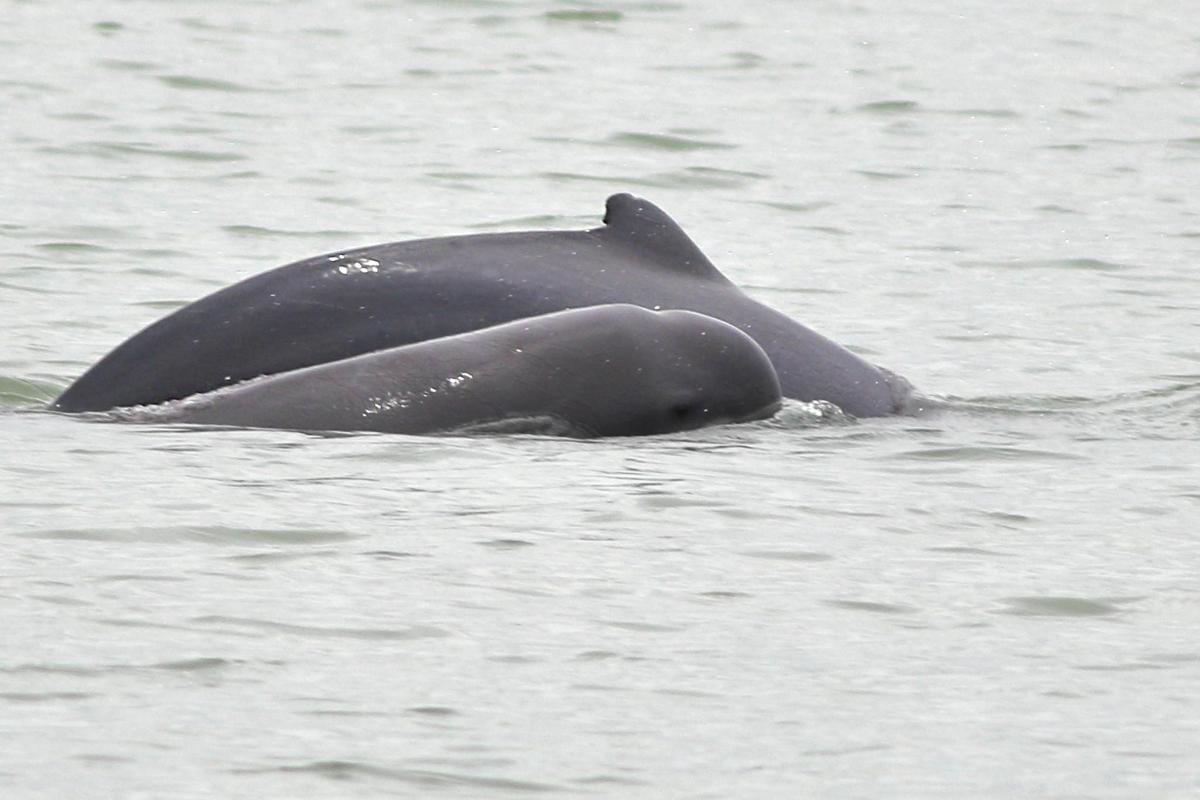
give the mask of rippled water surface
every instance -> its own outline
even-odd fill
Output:
[[[0,528],[6,556],[0,570],[0,780],[4,797],[987,797],[1185,797],[1200,793],[1200,481],[1200,204],[1200,32],[1191,3],[635,2],[130,2],[88,5],[7,2],[0,37],[0,326]],[[348,246],[447,233],[595,226],[610,191],[634,191],[665,207],[736,283],[911,380],[934,400],[917,416],[853,422],[794,404],[769,422],[640,440],[343,436],[117,425],[47,414],[37,409],[116,343],[182,303],[270,266]]]

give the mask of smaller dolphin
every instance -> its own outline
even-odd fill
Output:
[[[663,434],[727,422],[767,418],[782,405],[779,380],[768,356],[752,338],[728,323],[691,311],[652,311],[633,305],[611,304],[553,313],[267,376],[162,405],[121,409],[112,415],[121,420],[321,431],[372,431],[412,434],[476,430],[544,433],[583,437]]]

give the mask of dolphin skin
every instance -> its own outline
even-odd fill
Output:
[[[240,382],[569,309],[610,304],[632,304],[648,309],[688,310],[719,319],[745,332],[763,348],[775,369],[784,396],[804,401],[828,400],[855,417],[880,416],[900,412],[911,389],[906,381],[747,295],[727,280],[671,218],[650,202],[624,193],[609,197],[602,227],[581,231],[543,231],[453,236],[377,245],[314,257],[256,275],[191,303],[133,335],[84,373],[50,405],[63,412],[95,411],[176,400]]]

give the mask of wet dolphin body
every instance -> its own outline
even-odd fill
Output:
[[[785,396],[805,401],[828,400],[855,416],[881,416],[898,411],[908,391],[907,381],[871,364],[832,341],[744,294],[722,275],[674,221],[653,204],[623,193],[608,198],[603,226],[592,230],[477,234],[383,244],[307,259],[254,276],[187,305],[131,337],[88,370],[51,405],[53,409],[75,412],[164,402],[250,379],[571,308],[624,302],[650,308],[693,310],[725,321],[751,335],[771,357]]]
[[[608,305],[553,313],[466,333],[393,348],[269,376],[157,406],[118,410],[116,418],[144,422],[175,422],[314,431],[374,431],[415,434],[468,429],[588,436],[650,435],[771,416],[781,405],[780,387],[771,361],[753,339],[727,323],[691,311],[650,311],[633,305]]]

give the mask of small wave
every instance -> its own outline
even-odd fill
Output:
[[[0,280],[0,289],[4,289],[12,291],[38,295],[77,295],[82,292],[73,292],[60,289],[50,289],[26,286],[16,283]]]
[[[877,614],[907,614],[914,613],[917,609],[907,605],[867,601],[845,600],[826,600],[824,605],[845,610],[856,611]]]
[[[502,177],[498,174],[458,170],[437,170],[424,173],[426,177],[432,178],[438,180],[463,181],[474,182],[472,181],[493,180]]]
[[[190,673],[219,671],[235,664],[236,662],[223,658],[215,657],[197,657],[195,658],[160,662],[149,665],[150,669],[162,670],[173,672],[186,672]]]
[[[768,176],[758,173],[699,166],[693,166],[675,171],[660,173],[638,180],[634,179],[635,184],[658,188],[690,188],[694,189],[715,188],[737,188],[747,185],[750,181],[761,180]]]
[[[764,56],[746,51],[738,51],[725,54],[719,58],[713,57],[706,61],[691,63],[680,63],[654,66],[649,69],[658,72],[714,73],[743,72],[771,66],[772,62]],[[785,69],[811,69],[812,65],[805,62],[793,62],[778,65]],[[739,24],[730,22],[730,28],[720,28],[712,26],[716,29],[736,29]]]
[[[942,113],[958,116],[977,117],[1004,119],[1015,119],[1020,117],[1020,114],[1010,109],[996,108],[969,108],[965,109],[948,110]]]
[[[620,11],[613,10],[589,9],[575,9],[571,10],[552,11],[546,12],[543,16],[547,21],[558,22],[605,23],[621,22],[623,15]]]
[[[1078,271],[1109,272],[1119,272],[1134,269],[1133,265],[1118,263],[1090,257],[1074,257],[1076,258],[1019,260],[1003,261],[967,261],[959,262],[959,266],[970,267],[996,267],[1006,269],[1054,269]]]
[[[871,102],[857,106],[855,110],[861,112],[875,114],[891,114],[906,113],[921,110],[919,102],[907,100],[889,100],[883,101]]]
[[[172,88],[188,90],[214,91],[239,93],[257,91],[251,87],[225,80],[185,75],[163,75],[157,77],[160,82]]]
[[[141,142],[116,142],[97,141],[77,143],[65,146],[44,147],[38,148],[42,153],[74,155],[115,160],[132,156],[160,158],[194,162],[228,162],[245,160],[246,156],[235,152],[194,149],[168,149]],[[122,180],[129,180],[129,176],[122,176]]]
[[[783,211],[798,213],[806,213],[831,207],[835,204],[830,201],[794,202],[766,201],[760,201],[759,204],[764,206]]]
[[[31,407],[41,407],[55,398],[61,391],[63,387],[48,381],[4,376],[0,375],[0,407],[14,408]]]
[[[559,787],[549,784],[470,774],[419,769],[388,767],[350,761],[325,760],[291,765],[234,769],[237,774],[291,773],[302,773],[320,776],[342,785],[351,782],[371,779],[392,781],[428,790],[455,787],[467,787],[478,790],[500,790],[524,793],[557,791]]]
[[[43,529],[13,534],[25,538],[64,541],[85,541],[115,543],[196,543],[226,545],[308,545],[341,542],[356,538],[354,534],[336,530],[270,529],[240,528],[208,525],[204,526],[180,526],[109,528]]]
[[[476,230],[530,230],[571,229],[590,226],[594,224],[593,216],[578,217],[545,214],[513,218],[469,225],[466,227]]]
[[[109,248],[94,244],[78,242],[46,242],[35,245],[38,249],[58,254],[99,254],[112,252]]]
[[[126,72],[144,72],[156,69],[162,65],[152,62],[117,59],[99,59],[96,63],[101,66],[110,69]]]
[[[47,692],[0,692],[0,699],[12,703],[32,703],[51,702],[58,703],[64,701],[83,700],[95,697],[93,693],[69,691],[51,691]]]
[[[345,638],[375,640],[406,640],[432,638],[445,638],[451,635],[448,631],[434,627],[421,625],[391,628],[351,628],[303,625],[250,618],[210,615],[193,619],[191,622],[204,626],[221,626],[227,629],[237,630],[246,628],[275,633],[291,634],[311,638]]]
[[[955,413],[980,417],[999,416],[1034,424],[1052,424],[1067,431],[1085,430],[1089,436],[1164,439],[1195,438],[1200,432],[1200,376],[1180,376],[1181,380],[1157,388],[1099,396],[1051,395],[1027,395],[962,398],[947,396],[931,399],[923,414]]]
[[[833,236],[846,236],[851,235],[851,232],[843,229],[832,226],[824,226],[815,225],[811,226],[801,226],[797,229]]]
[[[1002,108],[929,108],[916,101],[899,99],[871,102],[859,105],[853,108],[853,112],[884,116],[898,116],[915,113],[943,115],[959,117],[1007,120],[1018,119],[1021,115],[1012,109]]]
[[[274,229],[251,225],[238,224],[223,226],[222,230],[233,235],[248,237],[274,237],[279,236],[305,238],[344,238],[355,237],[359,234],[350,231],[325,229],[321,230],[290,230]]]
[[[832,560],[832,555],[824,553],[791,549],[757,549],[740,551],[740,555],[758,559],[773,561],[798,562],[820,562]]]
[[[0,81],[0,88],[27,89],[42,94],[59,94],[63,92],[63,89],[43,82],[21,80],[5,79]]]
[[[606,144],[633,147],[642,149],[687,152],[701,150],[724,149],[734,149],[737,145],[721,142],[704,140],[675,135],[638,132],[621,132],[608,137]]]
[[[1148,413],[1178,409],[1200,412],[1200,376],[1178,376],[1178,380],[1162,387],[1102,396],[1062,395],[1032,395],[986,396],[967,398],[947,395],[931,399],[931,409],[1012,415],[1035,415],[1080,413],[1092,410]]]
[[[1084,460],[1080,457],[1069,453],[1013,446],[974,445],[970,446],[929,447],[897,453],[889,458],[907,461],[971,462],[1008,461],[1029,461],[1062,460],[1069,461]]]
[[[1091,598],[1060,596],[1031,596],[1029,597],[1011,597],[1004,600],[1006,607],[999,612],[1015,616],[1038,617],[1088,617],[1117,615],[1124,611],[1121,605],[1132,601],[1131,599]]]
[[[908,179],[916,177],[916,173],[904,173],[888,171],[866,170],[854,170],[855,173],[872,180],[882,181],[901,180]]]

